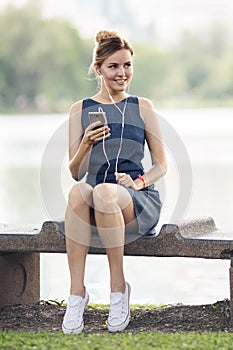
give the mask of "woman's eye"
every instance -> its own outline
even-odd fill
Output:
[[[110,69],[114,69],[118,68],[118,65],[117,64],[113,64],[109,66]],[[126,63],[125,65],[124,63],[124,68],[128,68],[131,67],[131,63]]]

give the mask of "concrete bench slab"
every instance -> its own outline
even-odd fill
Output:
[[[221,230],[217,229],[214,220],[209,217],[202,217],[182,221],[177,224],[167,224],[163,225],[158,235],[150,236],[128,235],[126,240],[125,251],[125,255],[147,256],[186,257],[190,257],[220,259],[230,259],[233,255],[233,232]],[[46,221],[39,227],[26,225],[26,226],[0,225],[0,253],[11,252],[51,252],[62,253],[66,252],[64,230],[64,221]],[[104,254],[105,250],[96,234],[93,234],[91,246],[89,252],[91,254]]]

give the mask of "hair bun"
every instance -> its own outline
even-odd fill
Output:
[[[119,37],[118,33],[115,31],[102,30],[98,32],[96,36],[96,41],[98,44],[103,40],[113,38]]]

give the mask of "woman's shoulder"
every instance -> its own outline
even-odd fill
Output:
[[[155,109],[155,108],[152,101],[150,99],[142,97],[140,97],[138,98],[139,102],[139,105],[140,115],[143,120],[145,123],[152,118],[153,118],[153,121],[156,116]]]
[[[139,105],[141,107],[152,109],[154,109],[154,106],[151,100],[147,98],[143,97],[138,97]]]
[[[75,102],[71,105],[70,110],[70,115],[73,115],[82,111],[83,100],[79,100]]]
[[[71,105],[70,110],[70,115],[72,115],[81,114],[83,109],[84,109],[88,107],[92,104],[93,104],[93,100],[89,97],[82,99],[77,101]]]

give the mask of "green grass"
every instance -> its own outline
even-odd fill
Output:
[[[82,350],[107,350],[111,349],[134,350],[138,349],[143,350],[155,349],[162,350],[180,350],[184,349],[201,350],[233,350],[233,334],[221,333],[206,333],[200,334],[196,333],[176,334],[149,333],[145,332],[134,335],[125,333],[115,334],[95,334],[87,335],[83,333],[79,335],[64,335],[60,332],[55,334],[41,333],[30,333],[0,332],[0,350],[25,350],[29,349],[38,350],[60,350],[73,349]]]
[[[164,308],[168,307],[168,305],[160,304],[161,305],[147,304],[130,304],[130,309],[133,310],[138,310],[138,309],[142,310],[153,309]],[[88,308],[90,308],[94,310],[109,310],[110,305],[108,304],[100,304],[88,303]],[[63,302],[59,305],[65,305]],[[51,305],[51,302],[54,303],[54,301],[51,301],[50,303]],[[178,305],[180,304],[175,304]]]

